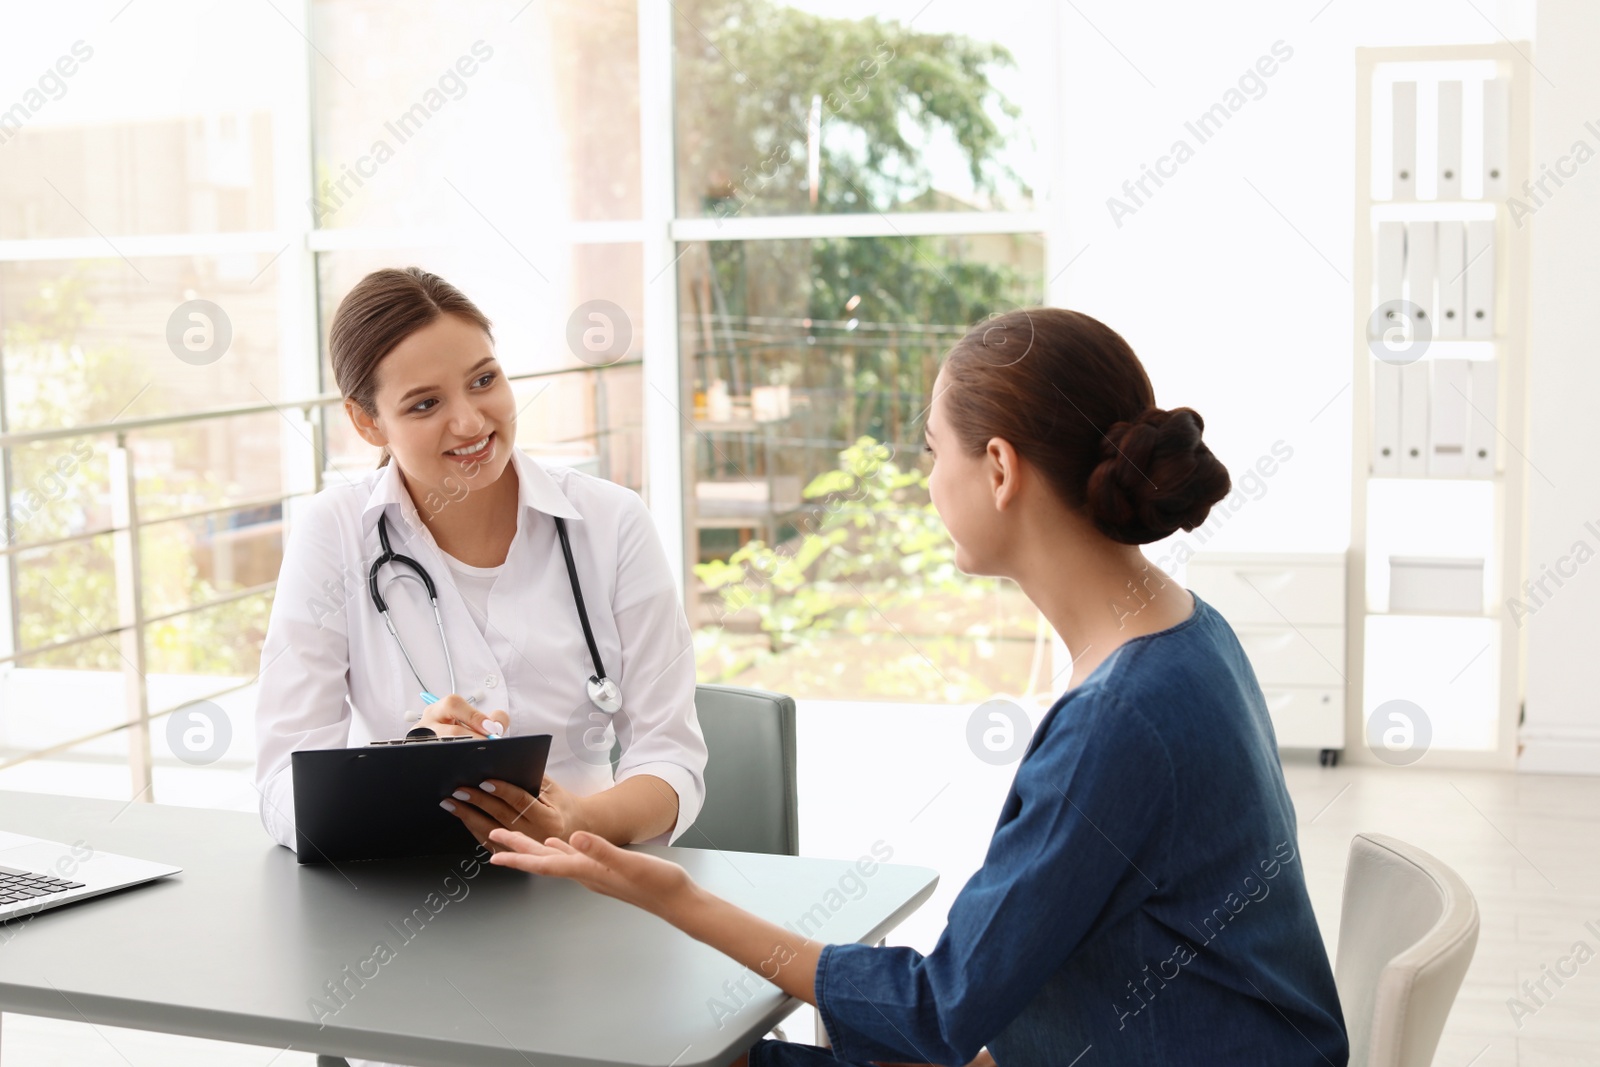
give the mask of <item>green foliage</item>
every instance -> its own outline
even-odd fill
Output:
[[[1025,190],[1015,174],[996,160],[1019,116],[1019,109],[993,88],[990,71],[1015,64],[1006,48],[952,34],[920,32],[892,20],[828,18],[768,0],[699,0],[677,4],[675,61],[681,187],[686,209],[698,199],[709,215],[742,211],[755,198],[761,214],[812,210],[806,164],[808,119],[818,103],[823,117],[819,150],[822,177],[815,211],[888,211],[932,192],[922,146],[940,136],[948,137],[966,158],[974,187],[980,191]]]
[[[803,495],[814,506],[797,543],[775,547],[755,539],[724,560],[696,565],[695,575],[720,597],[724,622],[753,618],[766,638],[765,649],[742,647],[737,634],[722,630],[700,637],[702,680],[725,680],[781,656],[803,664],[831,637],[848,636],[863,658],[874,664],[868,673],[869,690],[876,695],[918,696],[953,686],[950,675],[972,651],[970,638],[990,635],[969,632],[962,643],[939,637],[909,639],[902,629],[914,625],[919,634],[971,615],[971,606],[993,592],[994,583],[962,574],[954,564],[954,547],[927,495],[927,475],[916,467],[901,468],[887,445],[865,436],[840,453],[838,467],[814,477]],[[829,669],[825,664],[811,671],[810,685],[825,686]],[[936,648],[948,670],[936,670],[922,645]],[[955,685],[959,693],[944,692],[945,699],[959,699],[982,686]]]

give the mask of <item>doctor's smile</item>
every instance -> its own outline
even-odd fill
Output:
[[[465,464],[480,462],[485,462],[493,458],[493,453],[485,451],[492,445],[495,435],[491,433],[472,444],[456,449],[447,450],[446,455],[458,460]]]

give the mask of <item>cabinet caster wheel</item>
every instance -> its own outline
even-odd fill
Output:
[[[1320,751],[1319,760],[1320,765],[1326,767],[1333,767],[1338,765],[1339,750],[1325,748]]]

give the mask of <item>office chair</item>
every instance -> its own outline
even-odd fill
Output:
[[[799,855],[796,768],[796,705],[791,697],[764,691],[716,685],[698,685],[695,696],[697,715],[708,749],[705,802],[695,823],[674,842],[678,846],[784,855]]]
[[[1475,897],[1461,877],[1430,854],[1394,838],[1364,832],[1353,837],[1345,884],[1335,974],[1349,1039],[1351,1067],[1426,1067],[1431,1063],[1446,1020],[1474,952],[1480,926]]]

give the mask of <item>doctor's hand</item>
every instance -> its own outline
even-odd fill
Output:
[[[490,843],[499,849],[489,860],[495,865],[513,867],[531,873],[572,879],[590,890],[626,902],[663,916],[696,887],[683,867],[654,856],[621,848],[588,831],[575,832],[569,842],[552,837],[541,842],[527,835],[499,828],[490,832]]]
[[[497,710],[486,713],[479,710],[457,694],[451,694],[438,702],[426,707],[417,725],[430,728],[439,736],[471,736],[486,737],[490,731],[485,728],[485,724],[492,721],[499,724],[501,737],[509,734],[509,715],[503,710]]]
[[[479,841],[493,852],[501,850],[491,837],[491,831],[501,828],[542,841],[554,837],[565,841],[575,832],[584,828],[582,799],[546,777],[542,780],[539,797],[530,796],[524,789],[498,779],[490,779],[474,787],[464,786],[457,789],[446,803]]]

